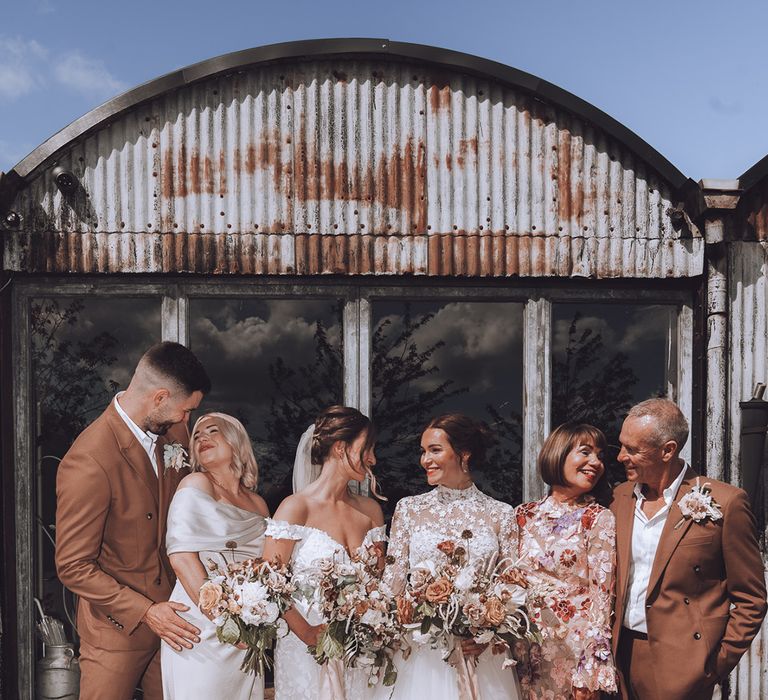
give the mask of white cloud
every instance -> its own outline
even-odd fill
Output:
[[[14,37],[0,36],[0,98],[14,100],[36,91],[42,90],[52,82],[68,90],[77,92],[86,96],[104,98],[119,94],[127,89],[127,85],[112,75],[102,60],[93,58],[78,50],[71,51],[58,55],[54,58],[46,48],[33,39],[28,39],[18,36]],[[41,12],[49,12],[53,10],[44,2],[41,6]]]
[[[53,69],[55,79],[62,85],[84,94],[89,95],[110,96],[124,91],[128,88],[124,83],[112,76],[102,60],[88,57],[77,50],[64,55],[56,64]]]
[[[20,37],[0,37],[0,97],[11,100],[15,99],[43,87],[45,80],[44,76],[47,53],[44,47],[34,40],[27,40]]]

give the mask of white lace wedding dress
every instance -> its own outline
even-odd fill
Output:
[[[403,498],[397,505],[393,520],[384,579],[396,595],[404,590],[410,570],[426,560],[438,561],[445,556],[436,546],[447,539],[467,546],[470,561],[479,565],[491,559],[516,557],[517,532],[513,508],[484,494],[473,485],[466,489],[456,490],[439,486],[425,494]],[[405,660],[398,654],[395,659],[398,675],[394,688],[378,688],[375,698],[383,700],[425,700],[433,698],[443,700],[459,700],[457,671],[442,659],[441,651],[413,641],[411,655]],[[495,655],[488,649],[479,656],[476,672],[482,700],[519,700],[521,694],[515,669],[502,669],[503,656]]]
[[[278,639],[275,652],[275,700],[315,700],[318,696],[320,667],[308,652],[307,647],[297,636],[290,632],[285,636]],[[276,539],[295,540],[291,558],[293,576],[300,579],[308,574],[317,560],[325,558],[348,561],[349,555],[344,546],[335,540],[323,530],[276,520],[268,520],[266,536]],[[369,696],[366,670],[348,669],[344,673],[346,700],[357,700]],[[307,604],[297,600],[296,608],[309,623],[315,625],[323,622],[321,615]],[[385,541],[385,527],[381,526],[370,530],[366,535],[361,547]]]
[[[229,700],[261,700],[263,696],[263,678],[239,670],[245,655],[245,651],[219,641],[216,636],[216,626],[204,615],[190,598],[178,580],[169,600],[189,605],[189,611],[179,614],[201,630],[200,642],[192,648],[177,652],[164,642],[161,646],[163,693],[165,700],[209,700],[214,697]],[[209,559],[222,566],[232,562],[262,556],[266,521],[261,515],[218,501],[199,489],[187,487],[177,490],[169,510],[166,542],[168,554],[180,552],[196,552],[205,568]]]

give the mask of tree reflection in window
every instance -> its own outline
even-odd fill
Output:
[[[590,423],[605,431],[609,446],[605,462],[611,483],[625,480],[623,466],[617,462],[621,424],[628,410],[633,404],[650,397],[665,395],[666,340],[670,307],[656,306],[587,304],[576,306],[572,304],[554,304],[553,308],[552,427],[569,420]]]
[[[486,463],[473,475],[479,487],[494,497],[514,504],[521,500],[522,402],[522,305],[507,303],[457,302],[409,302],[382,301],[374,303],[372,343],[372,414],[379,431],[376,474],[389,501],[383,506],[389,516],[399,498],[429,490],[425,474],[419,463],[421,431],[431,418],[446,412],[462,412],[489,423],[497,442],[489,452]]]
[[[221,410],[237,417],[243,423],[251,438],[259,465],[259,492],[266,498],[271,513],[292,490],[292,470],[296,447],[302,433],[324,407],[343,401],[342,303],[334,299],[203,299],[191,299],[190,308],[191,330],[191,348],[201,360],[211,376],[213,388],[201,407],[201,411]]]

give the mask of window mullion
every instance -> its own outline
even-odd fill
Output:
[[[550,430],[551,414],[551,303],[548,299],[532,298],[526,303],[524,312],[523,375],[524,394],[523,399],[523,500],[527,501],[540,499],[546,493],[546,487],[537,474],[536,462],[539,450]]]

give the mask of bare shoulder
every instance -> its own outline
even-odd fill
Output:
[[[309,511],[309,501],[303,493],[297,493],[289,496],[281,502],[273,517],[274,520],[279,520],[293,524],[302,525],[306,524]]]
[[[213,487],[209,479],[202,472],[193,472],[184,477],[179,483],[177,490],[180,490],[186,488],[193,488],[202,491],[210,496],[214,497]]]
[[[378,501],[374,498],[362,495],[354,494],[353,499],[354,497],[355,506],[363,513],[369,517],[375,526],[380,526],[384,524],[384,518],[382,509]]]
[[[269,509],[267,504],[263,497],[257,493],[253,492],[251,496],[251,499],[255,507],[256,512],[261,515],[267,518],[270,516]]]

